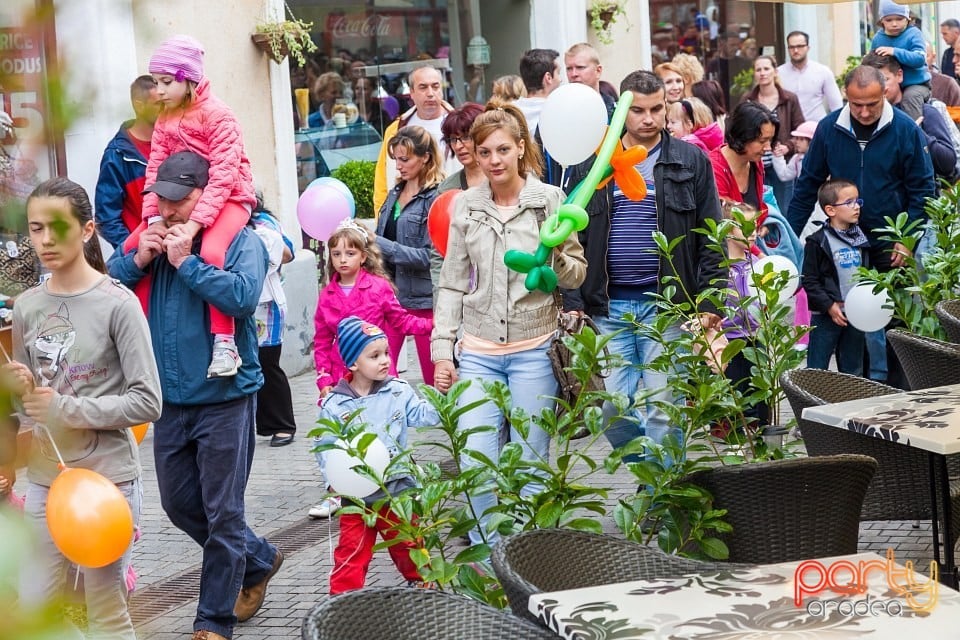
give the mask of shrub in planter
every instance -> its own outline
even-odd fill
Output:
[[[372,161],[353,160],[344,163],[331,172],[331,177],[341,181],[346,185],[353,195],[356,203],[356,218],[373,218],[375,213],[373,209],[373,197],[376,163]]]

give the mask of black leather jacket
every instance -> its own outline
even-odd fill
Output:
[[[670,241],[680,236],[685,239],[676,246],[673,260],[677,275],[685,288],[693,294],[711,286],[712,281],[725,279],[726,274],[721,265],[723,255],[709,248],[707,237],[692,230],[703,227],[707,217],[720,222],[721,211],[711,164],[705,154],[695,146],[673,137],[663,131],[660,155],[654,167],[658,227]],[[607,257],[613,186],[612,180],[607,186],[596,191],[586,207],[590,220],[586,229],[579,234],[587,260],[587,273],[585,281],[579,290],[563,290],[565,310],[583,310],[591,316],[607,316],[609,307]],[[586,162],[572,168],[564,190],[568,192],[585,177],[592,163]],[[669,262],[660,258],[660,279],[672,273]],[[716,312],[716,308],[706,307],[700,310]]]

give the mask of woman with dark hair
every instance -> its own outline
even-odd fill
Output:
[[[471,102],[466,102],[448,114],[441,125],[441,130],[446,147],[446,153],[451,156],[455,156],[464,168],[447,177],[438,187],[438,194],[454,189],[464,190],[479,185],[486,179],[474,155],[474,144],[469,132],[474,120],[485,109],[482,105]]]
[[[770,149],[779,129],[779,121],[776,115],[761,104],[754,102],[744,102],[739,105],[728,118],[725,136],[726,144],[710,152],[709,157],[712,164],[718,192],[721,200],[748,204],[761,211],[758,223],[766,216],[767,208],[763,200],[764,177],[763,154]]]
[[[719,82],[707,79],[694,83],[691,90],[693,96],[699,99],[710,108],[715,121],[719,124],[721,130],[725,128],[725,122],[727,113],[723,90]]]
[[[791,132],[799,128],[804,119],[797,95],[780,87],[777,71],[777,64],[774,56],[764,55],[756,58],[753,63],[755,87],[743,97],[742,102],[757,102],[776,114],[782,125],[771,149],[763,154],[763,162],[765,173],[765,183],[773,188],[773,192],[781,211],[787,211],[793,192],[793,181],[781,181],[772,167],[774,155],[781,157],[792,155],[795,151],[791,136]]]

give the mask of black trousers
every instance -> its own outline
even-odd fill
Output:
[[[282,345],[260,346],[259,351],[259,358],[264,377],[264,385],[258,393],[256,415],[256,434],[263,436],[271,436],[278,433],[291,434],[296,433],[296,424],[292,404],[291,390],[285,373],[280,366]]]

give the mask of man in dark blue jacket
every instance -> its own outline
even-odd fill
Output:
[[[159,166],[156,182],[149,189],[159,195],[159,210],[167,226],[152,225],[141,235],[138,247],[126,255],[113,254],[108,265],[110,274],[132,289],[147,273],[152,277],[147,315],[155,354],[160,367],[163,402],[162,417],[155,423],[154,452],[162,506],[172,522],[204,548],[198,611],[194,623],[194,640],[218,640],[231,637],[235,623],[252,617],[262,604],[268,583],[284,561],[281,552],[247,527],[244,512],[244,493],[253,458],[256,393],[263,386],[254,315],[266,274],[268,259],[264,245],[250,228],[243,228],[228,248],[223,270],[206,263],[198,256],[202,233],[193,239],[182,229],[206,185],[209,163],[193,151],[173,154]],[[236,319],[236,341],[242,363],[235,377],[207,378],[205,369],[213,352],[208,313],[212,304]]]
[[[894,108],[884,98],[884,77],[878,69],[860,66],[850,72],[845,81],[848,104],[820,121],[804,160],[787,216],[794,231],[800,235],[814,208],[819,187],[829,178],[848,180],[856,185],[863,201],[860,225],[870,240],[870,263],[882,271],[901,265],[907,248],[879,240],[877,231],[886,225],[884,217],[895,217],[905,210],[912,220],[923,220],[926,198],[935,196],[934,170],[924,134],[908,115]]]
[[[130,97],[135,115],[135,119],[124,122],[117,133],[104,150],[95,192],[95,217],[100,235],[116,249],[121,246],[129,234],[141,221],[142,193],[154,124],[158,115],[160,106],[156,93],[156,84],[151,75],[139,76],[130,86]]]

